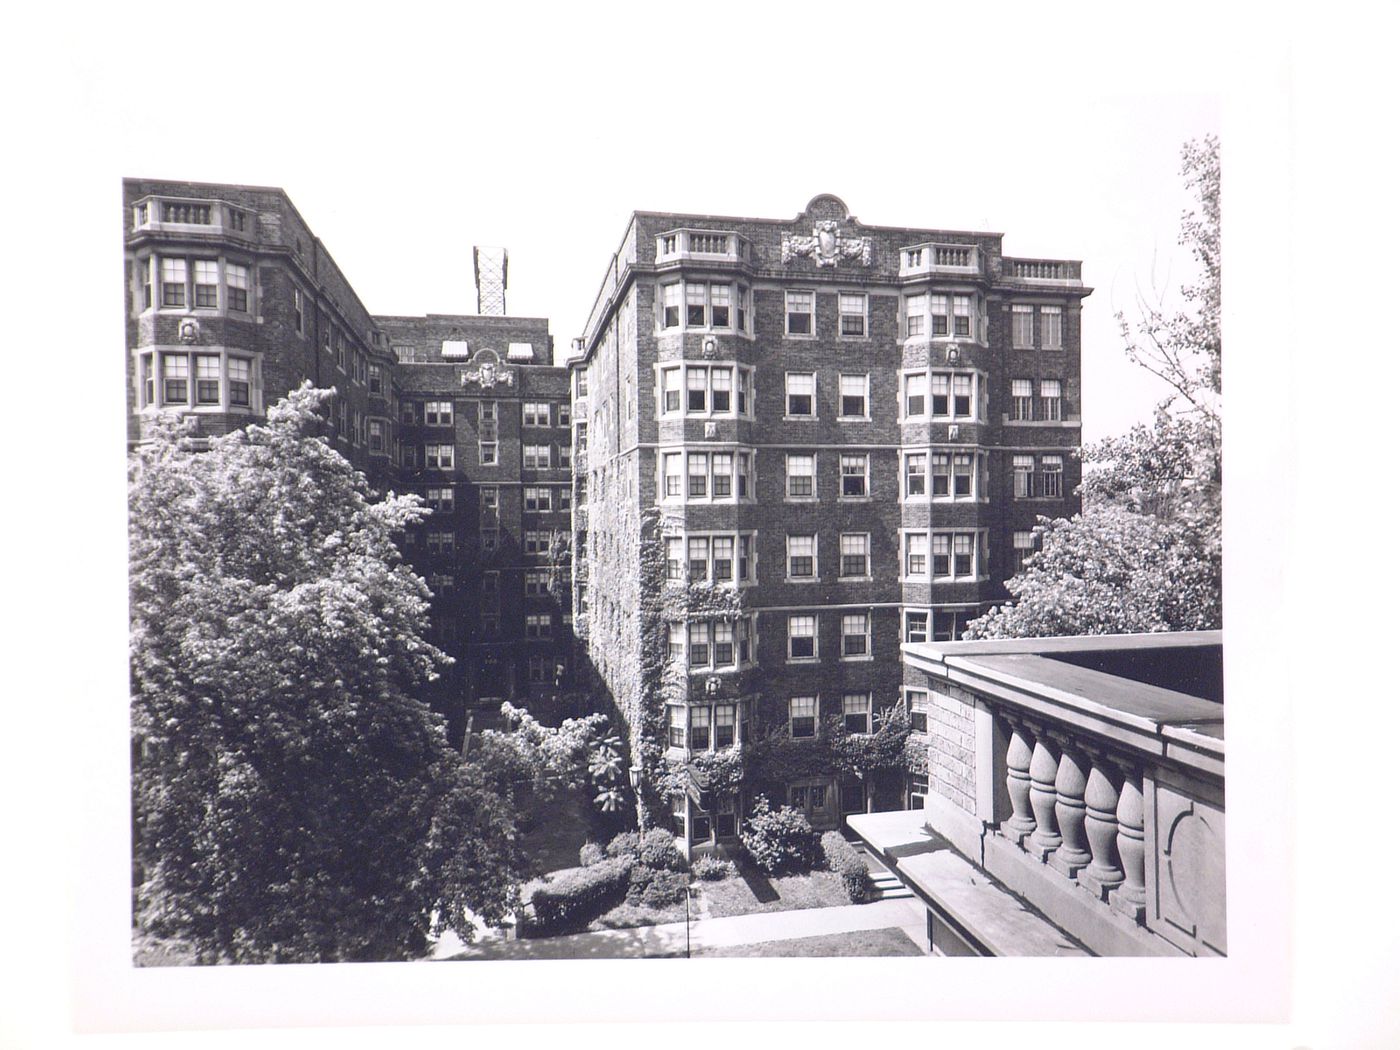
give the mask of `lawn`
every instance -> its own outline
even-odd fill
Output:
[[[708,915],[715,918],[756,913],[842,906],[851,904],[842,886],[839,876],[831,872],[818,870],[804,875],[764,876],[749,868],[750,874],[767,883],[776,894],[776,899],[760,900],[742,876],[734,876],[715,882],[697,882],[708,906]]]
[[[692,953],[693,957],[859,957],[882,956],[921,956],[925,953],[900,929],[892,927],[884,929],[857,931],[740,945],[700,948]]]

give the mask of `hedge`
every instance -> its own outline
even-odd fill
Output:
[[[843,886],[851,902],[860,903],[866,899],[870,885],[869,871],[860,855],[848,841],[837,831],[832,830],[822,835],[821,844],[828,868],[840,876]]]
[[[556,876],[553,881],[535,890],[531,897],[534,916],[530,926],[532,935],[545,935],[577,931],[622,900],[627,891],[629,877],[636,861],[631,857],[618,857],[600,861],[588,867],[568,870]]]

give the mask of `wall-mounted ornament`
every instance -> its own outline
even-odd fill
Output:
[[[178,332],[178,338],[181,343],[187,345],[198,344],[201,340],[201,328],[197,319],[187,318],[179,321]]]
[[[960,428],[956,423],[948,426],[948,440],[959,440]]]
[[[515,375],[512,370],[504,368],[489,360],[484,360],[475,368],[464,368],[461,372],[461,383],[464,387],[470,382],[476,383],[483,389],[490,389],[499,384],[509,387],[514,386]]]
[[[818,266],[836,266],[839,260],[843,258],[857,261],[862,265],[871,265],[872,243],[869,237],[846,236],[841,230],[837,220],[823,220],[815,222],[812,236],[784,235],[782,241],[782,262],[786,264],[795,257],[811,257]]]
[[[947,346],[946,355],[946,360],[950,363],[955,363],[959,360],[960,354],[958,347],[954,345]]]

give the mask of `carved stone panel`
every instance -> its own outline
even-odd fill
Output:
[[[1159,782],[1152,791],[1151,821],[1155,846],[1152,854],[1153,884],[1149,902],[1148,924],[1167,939],[1196,954],[1226,954],[1225,814],[1222,809]]]

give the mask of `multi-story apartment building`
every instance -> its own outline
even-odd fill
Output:
[[[820,738],[827,718],[840,718],[849,732],[873,733],[881,711],[905,703],[917,732],[942,715],[923,675],[899,661],[901,643],[949,639],[998,599],[1028,550],[1037,515],[1066,516],[1077,510],[1080,391],[1080,262],[1006,257],[1001,234],[864,226],[835,197],[822,195],[792,221],[634,212],[603,283],[572,361],[576,501],[574,616],[597,677],[625,720],[638,769],[659,754],[675,768],[743,741],[778,733],[794,741]],[[817,828],[837,826],[845,812],[922,805],[928,778],[912,772],[897,794],[869,798],[864,782],[810,766],[783,784],[784,802],[800,807]],[[679,834],[698,847],[735,834],[742,801],[665,787]]]
[[[369,313],[331,256],[281,189],[130,179],[123,181],[129,440],[139,443],[155,414],[172,410],[194,416],[204,434],[220,435],[263,417],[267,406],[305,381],[336,392],[328,407],[324,436],[380,490],[413,491],[433,508],[427,522],[404,536],[404,550],[434,591],[433,632],[456,662],[432,699],[459,731],[465,702],[536,696],[565,684],[569,671],[566,605],[549,597],[568,592],[569,401],[565,369],[554,367],[547,319],[494,316],[375,317]]]

